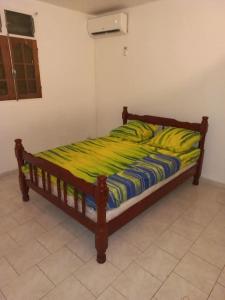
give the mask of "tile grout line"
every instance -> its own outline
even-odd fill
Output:
[[[190,251],[192,254],[191,249],[195,243],[199,238],[201,234],[202,234],[204,230],[203,230],[200,235],[199,235],[197,240],[193,241],[189,248],[188,249],[184,254],[179,260],[177,264],[176,264],[174,268],[168,275],[166,279],[166,280],[165,279],[160,287],[153,296],[152,298],[155,297],[155,296],[159,291],[163,285],[166,281],[168,279],[175,270],[177,266],[187,254]],[[166,251],[163,249],[159,246],[158,246],[160,249]],[[184,280],[188,282],[187,280],[183,278]],[[178,275],[176,272],[174,273]],[[176,222],[175,220],[174,224]],[[167,250],[166,252],[168,253]],[[181,275],[180,277],[182,278]]]
[[[35,264],[34,267],[36,266],[43,275],[52,283],[54,287],[53,288],[57,287],[56,286],[56,285],[48,276],[39,266],[38,264]]]

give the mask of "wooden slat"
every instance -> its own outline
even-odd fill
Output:
[[[43,169],[42,170],[41,174],[42,172],[42,185],[45,192],[46,190],[46,182],[45,173]]]
[[[33,169],[34,171],[34,182],[38,187],[38,179],[37,168],[35,165]]]
[[[32,164],[29,164],[29,169],[30,179],[33,184],[34,179],[33,176],[33,168]]]
[[[57,188],[58,198],[60,202],[62,199],[61,188],[60,184],[60,180],[61,179],[57,178]]]
[[[47,173],[47,188],[50,195],[52,191],[51,190],[51,178],[49,173]]]
[[[82,207],[82,213],[85,217],[86,211],[86,206],[85,199],[85,195],[82,191],[81,195]]]
[[[64,181],[63,183],[63,187],[64,199],[65,204],[67,204],[68,200],[67,199],[67,185]]]
[[[75,188],[74,189],[74,206],[76,211],[78,211],[78,194]]]
[[[35,185],[28,180],[27,182],[28,186],[37,192],[45,198],[56,206],[60,208],[74,219],[75,219],[93,232],[95,233],[96,231],[97,224],[93,221],[87,217],[82,215],[73,208],[67,205],[66,206],[64,202],[58,200],[57,196],[51,195],[48,194],[48,192],[44,192],[43,189],[40,188]]]
[[[71,185],[76,187],[76,189],[85,191],[85,193],[94,197],[95,197],[96,187],[93,183],[89,183],[73,175],[68,171],[44,159],[37,157],[36,157],[29,153],[25,151],[23,153],[23,160],[34,165],[39,168],[44,170],[53,176],[57,178],[59,178],[64,181]]]

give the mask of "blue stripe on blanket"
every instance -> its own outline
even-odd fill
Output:
[[[149,156],[142,159],[136,161],[132,164],[125,170],[119,172],[119,173],[112,175],[107,178],[107,183],[109,190],[109,196],[107,204],[107,208],[108,210],[116,208],[120,206],[124,202],[140,194],[149,188],[161,181],[171,176],[177,172],[180,168],[180,160],[174,157],[169,156],[160,154],[155,154],[151,153]],[[96,209],[95,200],[91,197],[87,196],[86,199],[86,204],[91,207]]]

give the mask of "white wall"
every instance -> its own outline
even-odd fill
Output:
[[[88,37],[86,26],[86,16],[80,13],[40,2],[32,0],[0,0],[0,9],[11,9],[17,11],[28,13],[33,13],[38,12],[38,16],[35,19],[36,37],[39,50],[39,58],[43,98],[41,101],[40,99],[13,101],[6,101],[0,102],[0,173],[8,171],[16,168],[16,161],[14,157],[14,138],[23,138],[25,147],[28,151],[35,152],[52,147],[86,138],[86,137],[95,135],[96,116],[94,94],[95,82],[94,77],[95,73],[94,66],[94,41]]]
[[[123,105],[128,105],[130,112],[151,114],[166,116],[188,121],[200,121],[203,115],[208,115],[210,124],[206,146],[206,154],[203,175],[210,179],[225,183],[225,161],[224,157],[225,149],[225,19],[224,15],[225,7],[225,1],[213,0],[188,0],[184,1],[178,0],[158,0],[145,5],[136,7],[128,10],[129,18],[129,34],[125,36],[96,40],[96,89],[98,120],[98,133],[103,134],[121,123],[121,111]],[[123,56],[123,46],[128,46],[128,57]]]

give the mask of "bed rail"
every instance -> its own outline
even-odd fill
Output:
[[[15,139],[15,152],[17,159],[19,170],[19,179],[20,187],[24,201],[29,201],[29,188],[31,188],[40,194],[68,214],[85,226],[90,230],[95,233],[96,237],[97,261],[103,264],[106,258],[105,253],[108,241],[107,238],[108,234],[106,220],[106,207],[108,196],[108,190],[105,176],[99,176],[97,179],[97,184],[91,184],[73,175],[68,171],[44,159],[36,157],[25,151],[21,139]],[[86,196],[90,196],[94,198],[96,202],[97,218],[96,223],[86,216],[86,201],[85,203]],[[73,197],[74,207],[68,206],[68,186],[74,190]],[[23,168],[25,165],[29,165],[29,178],[26,178],[23,172]],[[57,189],[55,194],[53,191],[51,177],[55,177]]]

